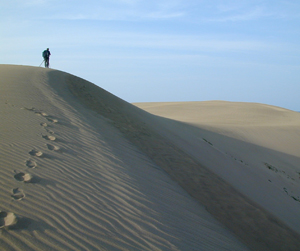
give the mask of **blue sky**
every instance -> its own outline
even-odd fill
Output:
[[[221,100],[264,103],[300,111],[300,1],[293,0],[147,0],[4,0],[0,4],[0,64],[13,64],[39,66],[42,61],[42,51],[49,46],[51,52],[50,67],[67,72],[88,80],[128,102],[185,101]]]

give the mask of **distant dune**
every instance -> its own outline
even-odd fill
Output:
[[[59,71],[37,67],[0,65],[0,114],[1,118],[0,135],[0,250],[162,250],[300,250],[300,114],[282,108],[250,103],[235,103],[220,101],[172,103],[147,103],[129,104],[95,85],[72,75]]]

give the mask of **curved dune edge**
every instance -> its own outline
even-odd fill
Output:
[[[18,218],[16,224],[12,224],[13,218],[6,219],[6,214],[2,214],[0,234],[0,244],[1,250],[9,251],[14,250],[30,251],[51,250],[65,251],[84,250],[200,250],[249,250],[242,242],[214,218],[156,164],[133,144],[117,129],[118,123],[100,115],[83,105],[78,100],[69,90],[66,81],[71,80],[83,84],[88,82],[65,73],[49,69],[20,66],[0,66],[1,83],[0,104],[1,123],[0,128],[0,212],[10,212]],[[146,113],[108,93],[98,87],[94,87],[101,91],[100,100],[110,104],[104,109],[109,113],[120,113],[116,110],[120,105],[126,110],[124,116],[128,113],[144,116]],[[88,94],[87,98],[93,102],[93,96]]]
[[[161,131],[172,142],[205,166],[217,174],[242,193],[299,233],[300,229],[300,218],[298,217],[300,208],[300,181],[299,177],[300,149],[300,113],[278,107],[263,104],[219,101],[207,101],[203,102],[188,102],[144,103],[136,105],[155,115],[153,119],[160,125]]]
[[[0,245],[3,250],[179,250],[249,250],[231,233],[208,214],[207,210],[253,250],[298,250],[300,237],[296,233],[240,193],[229,184],[199,163],[197,159],[184,151],[180,146],[160,134],[160,126],[154,118],[147,113],[84,80],[65,73],[49,69],[14,66],[0,66],[0,71],[2,78],[2,86],[0,109],[2,121],[0,132],[3,139],[0,143],[1,174],[0,191],[0,211],[11,212],[19,217],[16,225],[1,228]],[[32,180],[26,182],[13,178],[16,173],[19,179],[23,174],[30,173]],[[201,203],[196,203],[177,183]],[[49,136],[55,136],[54,140],[50,140]],[[178,183],[173,182],[170,177]]]
[[[79,84],[75,78],[69,77],[69,87],[73,94],[78,97],[81,102],[91,109],[113,121],[116,127],[126,135],[128,139],[137,146],[159,166],[161,167],[194,198],[207,208],[212,215],[226,226],[250,247],[254,250],[297,250],[300,244],[300,235],[261,207],[244,196],[227,183],[187,154],[178,147],[149,127],[142,120],[138,120],[136,114],[124,113],[128,108],[121,105],[114,108],[112,112],[108,108],[111,104],[104,102],[107,100],[96,98],[101,95],[95,90],[95,87],[86,83]],[[85,98],[90,95],[89,99]]]

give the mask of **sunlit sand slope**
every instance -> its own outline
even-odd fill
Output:
[[[223,179],[233,187],[256,203],[253,212],[257,211],[258,205],[262,207],[300,234],[300,113],[281,108],[262,104],[215,101],[208,102],[184,102],[162,103],[139,103],[135,105],[155,115],[151,118],[151,123],[159,128],[159,132],[186,153]],[[257,222],[257,229],[253,228],[251,232],[263,236],[275,244],[277,240],[283,240],[278,234],[280,230],[274,226]],[[247,212],[244,219],[239,206],[225,210],[231,211],[230,215],[235,215],[234,219],[243,223],[253,221],[269,216],[255,215]],[[234,224],[229,228],[234,229],[239,223],[232,221],[225,224]],[[199,181],[194,183],[206,183],[206,177]],[[285,250],[289,247],[283,245],[279,250]],[[242,226],[235,230],[240,233]],[[226,221],[227,216],[219,219]],[[215,210],[214,204],[211,211]],[[285,239],[287,246],[289,241]],[[228,196],[224,199],[228,201]],[[294,250],[298,250],[295,245]],[[241,211],[245,212],[246,208]]]
[[[0,115],[1,119],[0,132],[0,250],[62,250],[229,250],[248,250],[242,242],[242,238],[237,237],[208,213],[205,207],[193,198],[158,165],[161,153],[169,151],[163,140],[152,132],[151,125],[147,122],[152,116],[97,87],[83,80],[65,73],[49,69],[20,66],[0,65]],[[148,152],[157,153],[158,159],[149,156]],[[147,151],[137,144],[143,140]],[[172,163],[171,159],[166,156],[168,163]]]

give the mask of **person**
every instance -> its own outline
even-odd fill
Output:
[[[44,59],[46,69],[47,68],[49,68],[49,59],[51,54],[49,50],[49,48],[46,48],[48,49],[44,50],[42,55]]]

